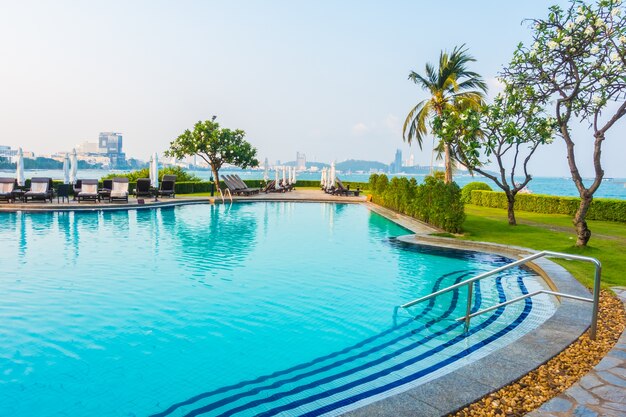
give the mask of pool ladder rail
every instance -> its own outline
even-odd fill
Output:
[[[467,286],[468,296],[465,316],[461,317],[455,320],[465,322],[464,328],[467,333],[469,329],[471,318],[522,300],[541,294],[549,294],[558,297],[568,298],[580,301],[593,303],[590,331],[590,338],[594,341],[596,337],[601,275],[601,264],[599,260],[595,258],[550,251],[542,251],[537,253],[492,270],[481,274],[425,296],[406,303],[399,307],[405,309],[466,285]],[[595,272],[593,292],[593,298],[589,298],[548,290],[540,290],[520,296],[485,309],[472,313],[471,310],[473,295],[473,283],[501,272],[527,263],[542,257],[551,257],[589,262],[595,264]]]

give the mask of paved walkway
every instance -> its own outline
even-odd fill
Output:
[[[601,362],[577,383],[560,395],[547,402],[537,410],[528,414],[529,417],[564,417],[568,416],[583,417],[598,417],[602,416],[615,417],[626,417],[626,330],[620,338],[615,346]],[[626,305],[626,288],[614,288],[615,292]]]

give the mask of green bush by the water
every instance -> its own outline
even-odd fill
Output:
[[[572,216],[576,213],[580,203],[580,199],[575,197],[569,197],[545,195],[533,194],[517,194],[515,202],[515,210],[549,214],[564,214]],[[606,199],[593,199],[587,215],[587,219],[592,220],[600,220],[626,222],[626,201],[622,200]],[[507,209],[507,204],[506,195],[501,192],[485,191],[475,190],[471,192],[471,204],[488,207]]]
[[[492,191],[492,188],[488,184],[478,181],[474,181],[476,182],[471,182],[467,184],[462,188],[461,193],[461,199],[463,203],[471,203],[471,199],[472,197],[471,192],[475,190],[479,190]]]
[[[171,167],[164,167],[159,169],[159,180],[161,180],[164,175],[175,175],[177,182],[201,181],[201,179],[195,175],[187,172],[183,168],[176,166]],[[129,182],[136,182],[140,178],[149,178],[149,168],[145,168],[125,173],[115,173],[109,174],[101,178],[101,180],[110,179],[118,177],[125,177],[129,179]]]
[[[452,233],[460,232],[465,218],[464,205],[461,199],[461,191],[456,183],[446,184],[442,179],[429,176],[425,178],[424,183],[418,185],[414,178],[410,179],[403,177],[395,177],[389,180],[386,175],[371,174],[368,188],[372,194],[372,202],[413,217]]]

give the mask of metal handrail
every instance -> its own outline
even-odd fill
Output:
[[[468,289],[468,297],[465,316],[458,319],[465,321],[465,331],[469,330],[470,319],[475,316],[524,299],[543,293],[589,302],[593,303],[592,315],[590,331],[590,337],[593,341],[596,337],[600,290],[601,272],[601,264],[599,260],[595,258],[577,255],[548,251],[542,251],[495,269],[478,275],[474,277],[406,303],[400,306],[402,308],[407,308],[458,288],[467,285]],[[594,263],[595,267],[595,272],[593,294],[592,299],[561,293],[545,290],[539,291],[519,297],[475,313],[471,313],[472,300],[473,296],[473,283],[511,268],[522,265],[539,258],[547,256],[571,260],[577,260]]]
[[[230,200],[231,206],[233,202],[233,199],[232,194],[230,190],[231,189],[226,188],[224,189],[218,188],[219,192],[220,192],[220,196],[222,200],[222,203],[225,203],[225,200],[224,195],[226,190],[228,192],[228,196]]]

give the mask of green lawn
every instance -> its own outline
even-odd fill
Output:
[[[602,276],[603,286],[626,286],[626,275],[622,269],[626,267],[626,224],[614,222],[589,221],[589,226],[593,234],[587,248],[578,248],[574,246],[576,235],[569,216],[563,215],[552,215],[524,212],[515,212],[518,223],[530,222],[533,224],[520,224],[516,226],[508,226],[506,210],[466,205],[465,209],[467,217],[464,227],[465,232],[461,239],[491,242],[526,247],[538,250],[550,250],[594,257],[599,259],[603,266]],[[554,259],[555,261],[570,271],[580,282],[589,287],[593,285],[593,265],[583,262]]]

